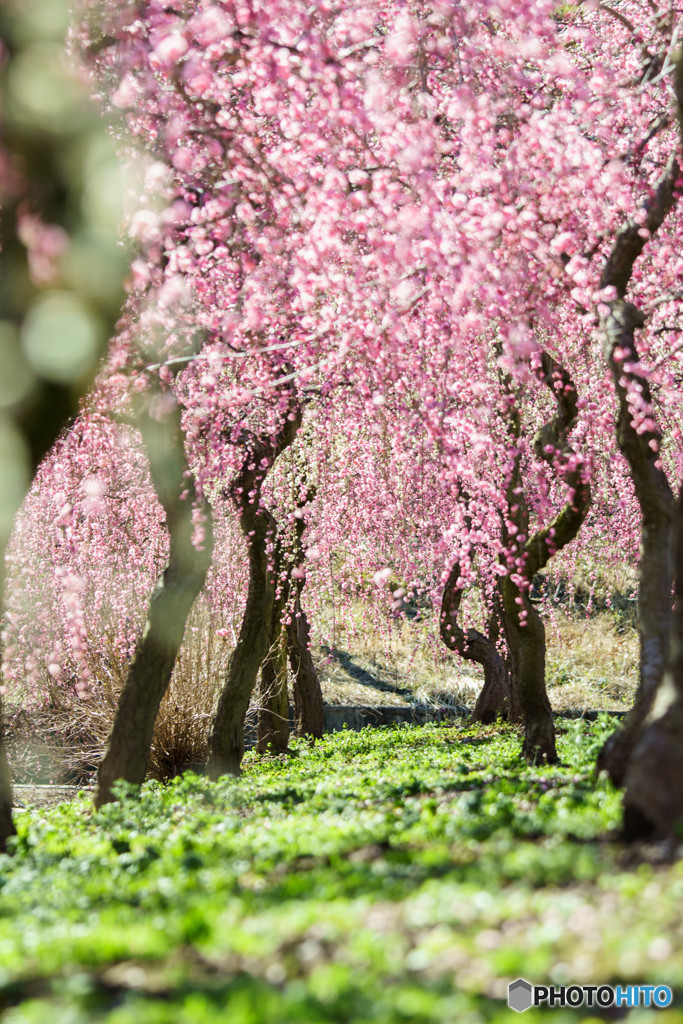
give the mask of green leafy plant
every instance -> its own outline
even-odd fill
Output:
[[[301,743],[294,758],[246,756],[244,776],[212,783],[194,772],[136,790],[121,784],[121,800],[93,814],[87,793],[50,811],[25,811],[19,818],[13,855],[0,859],[0,1002],[12,1023],[106,1021],[110,1024],[235,1021],[241,1024],[285,1022],[507,1020],[506,984],[519,975],[541,982],[659,982],[683,987],[676,895],[683,896],[683,864],[654,864],[622,849],[616,840],[621,798],[606,781],[592,779],[595,753],[614,724],[604,715],[596,723],[570,722],[559,732],[560,766],[531,768],[518,764],[519,735],[510,727],[423,726],[336,733],[312,748]]]

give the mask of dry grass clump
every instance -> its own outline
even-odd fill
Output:
[[[15,782],[33,781],[86,783],[91,780],[103,755],[128,666],[112,644],[89,658],[94,683],[83,697],[42,670],[40,682],[41,703],[24,710],[19,704],[5,708],[8,745]],[[198,767],[206,761],[208,731],[217,689],[224,676],[233,644],[215,634],[222,625],[200,601],[191,614],[169,687],[163,699],[156,722],[150,760],[150,773],[153,778],[166,779],[189,767]]]

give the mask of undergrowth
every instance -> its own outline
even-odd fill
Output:
[[[683,931],[678,910],[683,893],[683,864],[668,861],[669,848],[627,850],[617,841],[621,798],[604,779],[593,779],[594,756],[613,723],[603,718],[591,725],[581,721],[562,726],[558,740],[562,766],[531,768],[519,764],[519,734],[509,727],[432,726],[336,733],[311,748],[299,744],[293,757],[259,759],[249,753],[243,777],[212,782],[192,773],[165,784],[153,783],[94,814],[85,796],[53,810],[20,813],[13,857],[0,858],[0,1007],[8,1024],[219,1024],[307,1024],[311,1022],[500,1022],[512,1019],[506,1003],[507,984],[520,975],[535,983],[663,983],[673,986],[678,1007],[683,996]],[[587,1018],[583,1011],[533,1010],[534,1018],[560,1022]],[[683,1010],[656,1011],[658,1022],[683,1021]],[[653,1013],[638,1009],[628,1020],[650,1022]]]

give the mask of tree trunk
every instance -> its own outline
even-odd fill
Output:
[[[564,462],[559,474],[570,492],[566,503],[550,524],[529,536],[529,515],[523,487],[519,453],[514,456],[512,470],[507,487],[507,505],[510,522],[515,526],[513,539],[504,528],[504,541],[514,556],[517,565],[515,576],[509,575],[503,579],[502,586],[506,634],[519,690],[524,719],[525,733],[522,754],[529,763],[557,763],[553,717],[545,686],[545,629],[540,615],[530,600],[530,590],[533,579],[547,564],[551,557],[574,539],[584,521],[591,503],[591,490],[582,461],[576,458],[567,440],[578,416],[578,393],[568,372],[546,352],[542,350],[539,370],[540,378],[553,394],[556,404],[555,415],[537,431],[532,443],[536,456],[554,468],[558,459]],[[509,425],[512,440],[518,443],[521,428],[517,404],[508,386],[510,402]]]
[[[498,654],[498,642],[501,631],[505,640],[506,652],[495,659],[484,663],[484,685],[480,693],[471,717],[473,721],[489,724],[500,717],[510,722],[519,722],[522,717],[522,711],[517,673],[510,654],[509,629],[501,591],[499,587],[495,593],[493,611],[489,622],[488,635]]]
[[[241,515],[241,525],[249,545],[249,582],[247,599],[237,644],[231,657],[225,681],[219,696],[209,737],[209,758],[207,768],[209,776],[214,779],[225,774],[239,774],[244,751],[244,722],[260,668],[266,657],[270,646],[275,589],[266,545],[271,525],[271,517],[264,511],[251,507]]]
[[[4,721],[2,703],[2,699],[0,696],[0,854],[7,851],[7,840],[16,833],[12,815],[13,798],[11,770],[7,756],[4,737]],[[0,527],[0,608],[2,604],[5,590],[5,552],[7,540]]]
[[[310,633],[308,621],[297,594],[294,604],[292,620],[287,626],[287,649],[294,680],[293,691],[297,735],[310,737],[314,739],[323,737],[325,726],[323,698],[319,678],[310,651]]]
[[[509,622],[507,633],[512,662],[519,687],[520,698],[524,719],[524,740],[521,755],[529,764],[558,763],[553,716],[545,685],[545,660],[546,652],[545,629],[540,615],[530,600],[527,591],[522,591],[508,576],[503,582],[503,591]],[[520,607],[527,611],[523,625],[519,617]],[[523,602],[521,606],[516,603],[521,595]]]
[[[484,683],[471,714],[471,721],[483,724],[491,724],[498,718],[512,723],[521,721],[522,709],[518,680],[510,658],[499,655],[484,664]]]
[[[510,719],[506,709],[509,686],[509,676],[503,659],[499,658],[494,665],[484,665],[484,683],[476,702],[471,717],[471,721],[483,724],[491,724],[499,718]]]
[[[301,424],[301,409],[293,395],[280,428],[275,437],[251,435],[245,445],[245,456],[241,470],[229,490],[229,496],[239,510],[241,527],[248,544],[249,572],[248,595],[237,644],[230,661],[224,683],[219,695],[209,736],[208,775],[214,779],[226,774],[239,774],[244,753],[244,722],[260,669],[271,647],[275,604],[275,564],[271,564],[268,548],[269,539],[276,560],[276,525],[273,517],[262,503],[261,494],[264,479],[279,455],[292,443]]]
[[[7,840],[16,832],[12,818],[12,787],[10,770],[6,755],[1,729],[1,717],[0,720],[0,853],[5,853]]]
[[[308,621],[301,604],[301,595],[305,582],[305,574],[294,572],[303,566],[305,559],[303,540],[306,524],[303,511],[315,496],[315,488],[306,485],[306,472],[299,467],[293,478],[293,491],[297,494],[294,536],[281,532],[275,545],[275,561],[280,588],[274,612],[271,651],[277,647],[283,660],[279,667],[280,674],[279,707],[274,711],[280,720],[283,714],[288,715],[286,662],[288,657],[292,670],[295,719],[297,735],[317,739],[324,735],[324,710],[321,686],[310,652],[310,634]],[[261,724],[261,717],[269,715],[268,709],[263,710],[263,700],[259,718],[259,730],[266,732],[275,727],[275,722]],[[282,724],[278,741],[281,749],[286,749],[288,737]]]
[[[257,740],[257,749],[259,753],[284,753],[288,751],[290,730],[289,721],[289,706],[287,680],[287,639],[280,620],[281,612],[279,602],[275,602],[271,638],[271,646],[261,667]]]
[[[626,839],[660,839],[679,835],[683,817],[683,488],[677,509],[675,576],[676,595],[671,642],[671,660],[653,707],[636,742],[625,770],[625,790],[623,804],[623,831]]]
[[[118,778],[138,785],[144,782],[157,712],[169,683],[190,610],[203,584],[211,561],[212,539],[210,508],[206,502],[202,503],[205,537],[200,551],[193,544],[193,508],[195,504],[194,485],[186,459],[181,426],[181,408],[175,401],[169,415],[161,421],[152,418],[146,410],[139,410],[137,421],[147,450],[153,484],[166,515],[170,539],[169,560],[152,595],[145,627],[136,649],[118,705],[106,752],[99,769],[95,801],[96,807],[113,800],[112,785]],[[166,402],[173,393],[164,391]]]
[[[622,786],[629,760],[662,680],[668,661],[672,618],[671,593],[673,578],[672,553],[672,525],[674,513],[674,497],[660,462],[661,434],[656,430],[638,433],[632,423],[633,414],[629,406],[628,382],[635,383],[645,403],[652,403],[648,382],[639,376],[637,380],[623,366],[624,360],[638,363],[634,334],[645,323],[638,309],[631,304],[619,300],[612,303],[609,315],[603,321],[607,358],[614,377],[619,404],[617,438],[620,449],[628,463],[642,515],[639,566],[638,612],[640,645],[639,683],[633,708],[624,723],[606,742],[598,757],[597,770],[606,770],[614,785]]]
[[[457,619],[463,592],[457,585],[460,574],[460,565],[457,561],[451,569],[443,589],[440,619],[440,632],[442,640],[449,649],[457,653],[465,660],[480,664],[484,670],[484,683],[473,712],[471,720],[489,724],[500,715],[515,721],[519,714],[519,699],[514,680],[504,657],[498,648],[497,642],[500,622],[504,612],[498,601],[489,620],[488,637],[472,628],[465,632],[459,625]]]
[[[617,297],[605,303],[607,312],[601,317],[605,356],[613,378],[618,401],[617,442],[628,463],[642,516],[638,603],[640,644],[639,684],[633,709],[621,729],[607,741],[598,758],[597,770],[606,770],[615,785],[621,785],[628,774],[629,760],[662,681],[669,657],[672,617],[671,602],[674,496],[661,463],[662,436],[658,428],[637,432],[628,399],[636,396],[641,410],[653,404],[648,380],[643,376],[634,333],[645,325],[641,310],[625,299],[635,264],[648,241],[655,235],[677,203],[681,193],[678,150],[683,141],[683,61],[678,59],[673,62],[672,84],[676,102],[679,139],[656,186],[644,203],[637,217],[626,222],[618,233],[601,274],[600,288],[614,290]]]

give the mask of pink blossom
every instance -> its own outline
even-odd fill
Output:
[[[177,32],[172,32],[165,36],[156,46],[150,55],[150,63],[153,68],[158,69],[162,69],[174,64],[183,57],[189,48],[187,40],[183,35]]]

